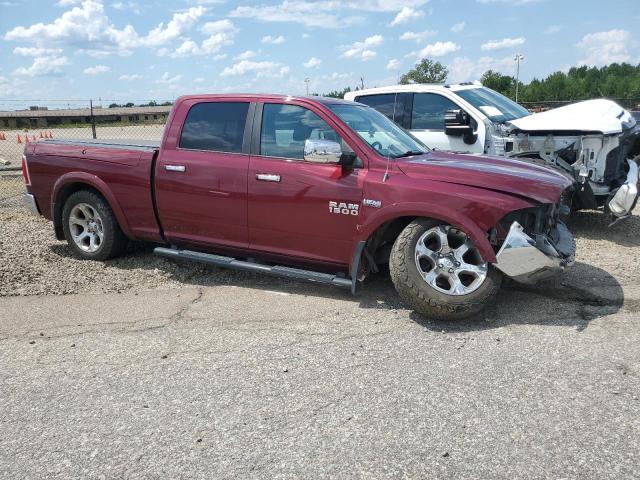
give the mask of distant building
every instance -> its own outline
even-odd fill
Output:
[[[0,111],[0,129],[49,128],[66,125],[91,124],[91,113],[90,108],[49,110],[44,107],[30,107],[30,110],[8,111]],[[96,124],[111,123],[133,124],[156,123],[165,123],[172,106],[152,106],[150,107],[116,107],[112,108],[94,107],[93,111]]]

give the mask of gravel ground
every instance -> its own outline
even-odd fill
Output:
[[[0,208],[0,296],[141,291],[153,288],[176,288],[186,283],[207,286],[242,282],[249,278],[260,285],[269,286],[276,284],[297,286],[296,282],[246,273],[209,268],[195,264],[182,264],[153,256],[151,245],[132,243],[126,256],[105,262],[79,261],[72,257],[66,243],[55,240],[50,223],[19,208]],[[598,212],[581,212],[569,223],[577,241],[577,263],[559,279],[560,283],[578,288],[585,286],[619,287],[636,285],[640,276],[640,259],[635,251],[640,244],[640,208],[634,216],[611,227],[607,225],[606,218]]]

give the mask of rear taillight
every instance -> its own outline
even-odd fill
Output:
[[[26,186],[31,186],[30,178],[28,170],[27,160],[25,155],[23,155],[22,158],[22,173],[24,181]]]

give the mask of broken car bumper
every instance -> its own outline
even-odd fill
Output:
[[[629,215],[635,204],[638,194],[638,189],[639,173],[638,164],[633,160],[628,160],[629,170],[627,176],[626,182],[618,189],[609,203],[609,209],[614,216],[619,217],[623,217]]]
[[[506,238],[497,255],[496,267],[506,275],[519,283],[532,284],[559,274],[565,267],[573,264],[575,253],[575,243],[571,234],[564,224],[558,222],[551,237],[546,235],[537,235],[535,240],[525,233],[522,226],[517,222],[513,222]]]

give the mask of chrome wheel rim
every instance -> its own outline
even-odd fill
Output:
[[[483,259],[472,241],[465,233],[450,226],[437,226],[428,230],[420,236],[415,248],[415,262],[419,273],[425,282],[438,291],[450,295],[456,296],[470,294],[479,288],[486,280],[488,269],[488,265]]]
[[[96,252],[102,245],[104,238],[104,229],[102,220],[96,209],[87,203],[79,203],[72,208],[69,218],[69,227],[72,239],[78,248],[86,252],[91,253]]]

